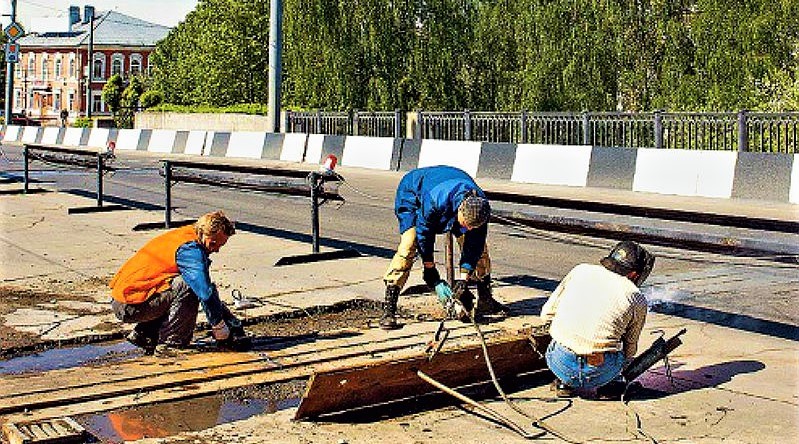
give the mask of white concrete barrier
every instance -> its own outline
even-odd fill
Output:
[[[106,149],[110,134],[110,130],[107,128],[91,128],[89,138],[86,146],[95,148]]]
[[[285,133],[280,158],[281,161],[296,162],[303,162],[305,156],[306,146],[308,135],[307,133]]]
[[[592,151],[592,146],[543,145],[539,144],[519,144],[517,148],[512,172],[511,181],[518,182],[558,185],[577,186],[583,187],[587,185],[587,181]]]
[[[152,130],[147,149],[148,152],[161,153],[172,153],[173,148],[177,134],[177,131],[173,130]]]
[[[198,155],[203,155],[204,148],[206,143],[206,131],[198,130],[193,130],[189,132],[186,142],[186,145],[184,151],[185,154]]]
[[[23,130],[21,142],[25,143],[35,143],[39,132],[41,127],[25,126]]]
[[[424,139],[421,144],[418,165],[418,167],[422,167],[438,165],[447,165],[459,168],[476,178],[478,169],[482,142],[458,141],[452,141],[429,139]]]
[[[342,166],[350,166],[384,170],[391,170],[391,162],[393,153],[394,139],[385,137],[347,136],[345,140],[341,162]]]
[[[789,202],[799,204],[799,154],[794,154],[793,159],[791,175],[791,179],[789,197]]]
[[[304,159],[305,163],[319,164],[323,150],[324,138],[324,134],[309,134],[307,141],[307,145],[306,154]]]
[[[61,128],[57,127],[43,127],[42,137],[40,141],[41,144],[49,145],[53,145],[57,144],[58,140],[58,136]]]
[[[267,132],[241,131],[231,132],[225,157],[234,157],[260,159],[262,154]]]
[[[117,135],[115,145],[117,150],[128,150],[130,151],[137,150],[141,136],[142,129],[119,129]]]
[[[69,127],[71,128],[66,128],[62,144],[67,146],[71,146],[75,147],[80,146],[82,138],[85,128],[73,128]]]
[[[20,135],[21,131],[21,127],[16,125],[8,125],[5,129],[3,136],[3,142],[15,142],[19,140]]]
[[[701,151],[650,149],[642,148],[637,151],[635,174],[633,184],[633,191],[637,191],[690,196],[719,197],[727,198],[731,196],[737,153],[732,151]]]
[[[215,134],[215,131],[207,131],[205,136],[205,140],[203,146],[204,146],[202,154],[204,156],[209,156],[211,151],[212,146]]]

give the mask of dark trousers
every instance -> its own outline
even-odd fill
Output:
[[[113,300],[112,309],[116,317],[121,321],[127,323],[136,323],[134,329],[138,334],[154,339],[158,342],[181,347],[186,346],[191,342],[196,325],[199,305],[199,299],[179,275],[172,279],[170,289],[154,294],[147,300],[138,304],[126,304]]]

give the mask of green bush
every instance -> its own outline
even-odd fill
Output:
[[[144,109],[148,109],[159,105],[163,102],[164,98],[164,94],[160,91],[156,90],[149,90],[144,92],[139,99],[141,105]]]
[[[148,109],[148,111],[173,112],[180,113],[230,113],[256,115],[266,115],[268,111],[267,105],[261,104],[240,104],[223,107],[217,107],[205,105],[178,105],[163,103]]]
[[[91,119],[84,117],[79,117],[73,122],[72,127],[79,128],[90,128],[93,126],[92,121]]]

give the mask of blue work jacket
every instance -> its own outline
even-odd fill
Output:
[[[473,191],[480,197],[485,197],[484,193],[466,172],[450,166],[434,166],[415,169],[409,172],[400,180],[395,199],[395,213],[398,219],[400,234],[415,226],[418,250],[423,262],[433,262],[435,235],[450,232],[457,236],[465,235],[461,253],[460,268],[473,271],[484,249],[487,235],[487,223],[464,233],[457,220],[458,208],[466,196]]]

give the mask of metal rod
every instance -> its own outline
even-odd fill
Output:
[[[27,194],[29,190],[29,149],[26,144],[23,149],[24,166],[23,183],[24,183],[23,190],[23,194]]]
[[[310,175],[311,218],[312,226],[312,249],[313,253],[319,253],[320,250],[319,245],[319,210],[318,187],[321,182],[321,178],[319,174],[313,171]]]
[[[164,164],[165,197],[165,209],[164,218],[165,228],[170,228],[171,224],[171,188],[172,174],[170,161],[166,160],[165,159]]]
[[[453,242],[453,237],[452,233],[445,233],[445,260],[446,278],[450,286],[454,285],[455,275],[454,271]]]
[[[103,154],[98,152],[97,157],[97,206],[102,208],[103,204],[103,171],[104,169]]]

